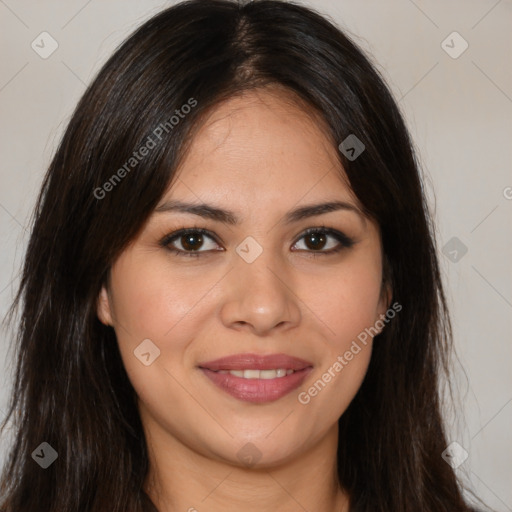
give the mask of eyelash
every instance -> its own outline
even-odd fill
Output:
[[[300,235],[294,245],[300,240],[310,234],[322,234],[331,236],[339,242],[339,246],[333,249],[316,251],[310,250],[311,256],[313,257],[331,255],[335,254],[354,245],[355,241],[343,233],[335,229],[322,226],[321,227],[309,228]],[[168,246],[173,242],[183,236],[191,234],[198,234],[205,235],[210,238],[218,244],[215,236],[208,230],[201,228],[183,228],[167,235],[160,241],[160,245],[179,256],[190,257],[198,257],[203,253],[208,253],[211,251],[185,251]]]

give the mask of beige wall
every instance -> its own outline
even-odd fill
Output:
[[[511,346],[512,292],[512,172],[512,80],[510,55],[512,51],[512,2],[508,0],[454,0],[450,2],[411,0],[312,0],[306,3],[330,15],[337,23],[354,35],[357,42],[374,56],[404,111],[427,175],[427,188],[435,206],[441,260],[452,307],[459,360],[457,371],[464,421],[452,431],[451,440],[457,440],[469,453],[469,457],[456,471],[467,475],[473,488],[499,512],[512,510],[511,422],[512,418]],[[0,315],[6,313],[27,239],[25,228],[44,170],[56,146],[71,110],[102,62],[131,30],[166,4],[160,1],[111,0],[103,1],[7,0],[0,2],[0,36],[2,40],[2,58],[0,68],[1,147],[0,190]],[[51,50],[51,40],[45,39],[44,50],[37,36],[45,30],[58,42],[58,49],[45,60],[30,47],[35,39],[40,52]],[[0,335],[0,371],[10,368],[6,360],[9,338],[4,329]],[[0,407],[5,407],[9,374],[1,378]],[[443,49],[441,43],[455,30],[461,35],[448,37]],[[462,243],[468,251],[460,258]],[[457,57],[466,40],[469,46]]]

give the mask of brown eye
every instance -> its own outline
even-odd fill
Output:
[[[298,250],[326,255],[338,252],[345,248],[351,248],[355,243],[355,241],[339,231],[331,228],[310,228],[301,236],[299,240],[294,246]]]
[[[177,254],[187,256],[198,256],[206,252],[210,252],[213,250],[220,250],[219,245],[208,231],[199,228],[195,229],[188,228],[176,231],[165,237],[160,243],[161,246],[173,251]]]
[[[198,233],[196,234],[190,234],[182,235],[180,239],[183,249],[189,251],[195,251],[199,249],[203,243],[203,238],[202,234]]]
[[[312,250],[318,250],[323,249],[327,241],[327,238],[324,233],[320,232],[315,232],[309,234],[305,236],[305,243],[308,248]]]

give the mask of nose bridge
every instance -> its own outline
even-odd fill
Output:
[[[286,270],[286,265],[276,256],[271,248],[264,248],[256,244],[254,240],[244,240],[238,247],[233,271],[229,273],[230,277],[222,310],[222,320],[228,326],[235,326],[246,325],[261,334],[278,326],[292,326],[297,324],[300,318],[300,312],[296,296],[292,293],[293,285],[290,281],[291,277]]]
[[[247,287],[247,291],[252,290],[252,297],[264,294],[268,294],[273,297],[277,298],[284,295],[287,288],[284,283],[287,274],[285,269],[283,263],[279,261],[278,257],[273,254],[272,249],[266,248],[254,261],[250,262],[243,260],[237,262],[235,270],[238,279],[244,282]],[[278,279],[279,274],[282,278]]]

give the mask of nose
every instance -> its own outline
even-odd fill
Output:
[[[300,300],[294,292],[293,280],[289,271],[276,260],[272,258],[270,251],[264,251],[253,263],[248,263],[241,259],[235,262],[235,267],[228,275],[224,285],[223,301],[220,314],[223,323],[226,327],[241,331],[245,330],[259,336],[264,336],[274,331],[284,331],[295,327],[299,324],[301,319]]]

